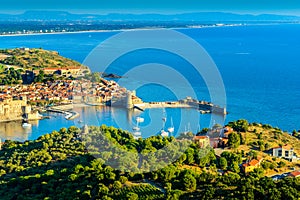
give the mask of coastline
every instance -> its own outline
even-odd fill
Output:
[[[248,23],[240,23],[224,24],[220,25],[216,24],[206,25],[193,25],[186,27],[174,27],[164,28],[158,27],[146,28],[118,29],[106,30],[108,29],[96,30],[91,30],[71,31],[65,31],[44,33],[37,33],[39,32],[33,33],[27,33],[7,34],[0,34],[0,37],[8,37],[29,36],[48,35],[52,35],[73,34],[88,33],[113,32],[120,32],[131,31],[152,30],[162,30],[166,29],[175,30],[196,29],[209,28],[232,27],[243,26],[264,26],[271,25],[292,24],[300,24],[298,23],[288,22],[282,23],[278,22],[274,22],[272,23],[256,23],[258,24],[252,23],[254,24]]]
[[[68,114],[70,115],[67,120],[75,119],[75,118],[79,117],[79,113],[78,113],[71,109],[77,108],[90,107],[93,105],[88,105],[83,103],[79,103],[77,104],[70,104],[58,106],[53,106],[52,109],[59,111],[61,111],[62,114]],[[15,118],[3,120],[0,120],[0,125],[1,123],[16,122],[22,122],[23,118],[22,117],[19,117]],[[33,118],[27,120],[29,121],[34,121],[41,120],[44,118],[42,117],[38,118]],[[71,110],[73,111],[70,111]]]
[[[59,32],[41,33],[28,33],[10,34],[0,34],[0,37],[11,37],[24,36],[28,36],[45,35],[53,35],[70,34],[88,33],[109,32],[121,32],[128,31],[145,30],[155,30],[172,29],[176,29],[174,28],[159,28],[153,27],[155,28],[145,28],[127,29],[121,29],[103,30],[94,30],[76,31],[68,31],[62,32],[64,31]],[[184,27],[180,28],[178,29],[181,29],[186,28]]]
[[[72,31],[63,31],[59,32],[39,33],[28,33],[8,34],[0,34],[0,37],[9,37],[28,36],[47,35],[53,35],[72,34],[88,33],[113,32],[118,32],[133,31],[152,30],[162,30],[166,29],[175,30],[193,29],[208,28],[228,27],[241,26],[246,26],[250,24],[229,24],[219,25],[215,24],[213,25],[195,25],[195,27],[192,26],[188,27],[180,27],[162,28],[158,27],[148,28],[138,28],[128,29],[124,29],[100,30],[92,30]],[[257,25],[259,24],[254,24]]]

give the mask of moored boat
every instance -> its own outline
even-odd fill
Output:
[[[22,127],[25,128],[31,128],[33,126],[29,123],[25,122],[23,124],[22,122]]]

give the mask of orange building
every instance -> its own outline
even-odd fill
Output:
[[[243,169],[244,172],[247,173],[254,171],[254,169],[259,168],[261,163],[263,159],[264,158],[259,158],[257,159],[253,159],[250,161],[246,163],[245,163],[242,165]]]
[[[208,136],[195,136],[193,139],[193,141],[197,144],[202,148],[204,148],[210,146],[210,140]]]

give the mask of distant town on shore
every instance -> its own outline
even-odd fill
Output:
[[[87,66],[84,66],[77,62],[60,56],[57,52],[46,51],[41,49],[17,48],[19,49],[3,50],[0,51],[0,76],[2,76],[0,90],[0,121],[29,120],[37,120],[43,118],[39,113],[48,107],[61,106],[55,110],[53,109],[47,109],[50,111],[58,111],[65,113],[64,109],[61,105],[75,104],[98,105],[104,105],[144,110],[146,108],[166,107],[181,108],[189,107],[199,109],[202,114],[213,112],[227,115],[226,108],[222,108],[209,102],[195,100],[189,97],[182,100],[170,102],[151,102],[145,103],[136,95],[134,91],[129,91],[119,85],[113,80],[107,80],[102,77],[123,78],[113,74],[102,74],[98,72],[91,72]],[[71,115],[67,119],[72,119],[78,116],[77,114]]]

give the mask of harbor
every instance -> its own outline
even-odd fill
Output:
[[[223,108],[210,102],[205,101],[201,101],[194,99],[191,97],[187,97],[184,99],[176,101],[153,102],[144,102],[137,96],[135,91],[131,91],[127,90],[125,94],[122,96],[117,97],[119,98],[113,97],[112,98],[108,104],[113,107],[120,107],[130,109],[137,109],[142,111],[146,109],[157,108],[192,108],[197,110],[202,114],[213,113],[217,114],[226,115],[228,114],[226,109],[225,107]]]
[[[79,113],[78,117],[72,120],[65,120],[66,115],[58,112],[49,112],[41,113],[48,118],[47,119],[32,121],[28,121],[33,126],[30,128],[23,129],[21,121],[14,121],[3,123],[1,123],[0,136],[3,140],[8,139],[20,141],[23,141],[31,139],[35,139],[46,133],[50,133],[55,130],[58,130],[64,127],[76,126],[80,127],[87,125],[99,126],[103,124],[110,126],[118,127],[129,132],[134,132],[133,127],[136,126],[137,118],[138,117],[144,118],[144,122],[139,122],[138,128],[141,133],[139,137],[146,138],[159,133],[163,126],[162,118],[164,117],[163,110],[165,110],[165,116],[167,117],[164,130],[167,132],[170,127],[174,126],[174,134],[187,131],[197,132],[200,127],[210,127],[211,123],[211,117],[215,117],[216,123],[221,123],[225,120],[222,115],[208,114],[210,115],[200,115],[198,110],[194,109],[170,108],[157,108],[145,109],[143,112],[136,109],[130,109],[105,106],[84,106],[74,105],[72,111]]]

